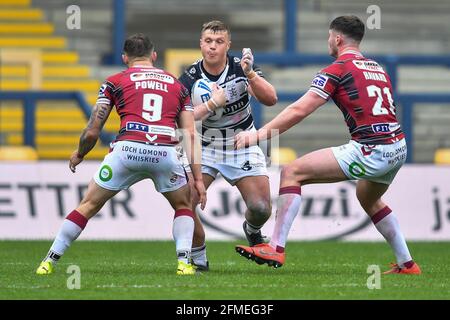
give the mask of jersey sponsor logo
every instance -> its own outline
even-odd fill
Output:
[[[136,122],[127,122],[126,127],[126,131],[133,131],[148,132],[148,125]]]
[[[312,85],[321,89],[324,89],[329,78],[330,77],[321,74],[317,74],[319,75],[316,75],[312,82]]]
[[[126,131],[145,132],[145,133],[157,135],[158,134],[165,135],[173,137],[175,137],[175,131],[173,128],[166,126],[149,125],[140,123],[138,122],[127,122],[126,125]]]
[[[353,64],[359,69],[362,70],[373,71],[384,72],[383,68],[377,63],[374,61],[370,61],[352,60]]]
[[[374,124],[372,125],[372,129],[375,133],[384,132],[390,132],[390,128],[389,123],[377,123],[379,124]]]
[[[224,112],[223,113],[224,115],[228,115],[237,111],[242,110],[246,108],[248,104],[248,100],[244,99],[242,99],[231,105],[227,105],[226,107],[222,108]]]
[[[379,123],[375,124],[372,124],[372,129],[374,133],[387,133],[395,131],[395,130],[399,129],[400,125],[397,123]]]
[[[234,62],[236,63],[240,63],[241,60],[239,59],[241,58],[235,57],[234,58]]]
[[[105,95],[105,91],[107,87],[107,84],[102,84],[102,85],[99,90],[99,97],[104,97]]]
[[[175,131],[173,128],[166,126],[162,126],[150,125],[149,128],[149,133],[152,134],[158,134],[165,135],[173,137],[175,137]]]
[[[195,74],[196,72],[196,71],[195,67],[191,67],[193,68],[190,68],[189,73],[191,74]]]
[[[167,83],[172,84],[174,83],[174,78],[170,75],[153,72],[136,72],[130,74],[130,80],[134,82],[136,81],[151,80],[156,80]]]

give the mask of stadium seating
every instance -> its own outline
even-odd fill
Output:
[[[286,147],[282,147],[275,150],[272,150],[271,157],[272,163],[276,164],[283,165],[290,163],[296,159],[297,158],[297,154],[295,150],[291,148]]]
[[[435,155],[435,161],[434,159],[435,164],[444,165],[442,164],[449,165],[450,165],[450,148],[440,148],[436,150]]]
[[[0,54],[8,52],[9,56],[30,51],[39,52],[42,66],[41,75],[40,89],[51,91],[82,91],[90,104],[94,104],[100,84],[98,80],[91,77],[91,71],[90,66],[79,64],[79,53],[67,50],[69,41],[65,36],[54,36],[55,27],[54,23],[46,22],[44,12],[40,9],[32,8],[29,0],[14,1],[10,0],[0,0]],[[36,136],[37,148],[36,153],[40,159],[55,159],[68,158],[77,145],[79,135],[87,120],[74,102],[60,101],[43,101],[38,103],[37,110]],[[23,110],[20,102],[9,101],[1,103],[0,112],[0,142],[14,147],[8,152],[2,156],[11,159],[26,157],[33,158],[30,154],[28,149],[17,149],[24,141],[22,134],[23,126]],[[30,65],[24,62],[10,61],[3,58],[0,67],[0,90],[30,90],[34,88],[30,77],[32,71]],[[108,147],[100,146],[95,148],[87,158],[100,159],[106,154]],[[107,124],[106,129],[116,130],[117,122],[112,121]]]
[[[94,76],[99,81],[114,71],[101,65],[103,56],[111,52],[111,26],[113,22],[110,0],[80,0],[76,3],[83,7],[82,32],[65,29],[67,15],[65,11],[66,4],[55,5],[55,0],[0,0],[0,43],[12,45],[15,38],[29,39],[23,43],[21,48],[40,48],[30,46],[35,38],[42,40],[43,84],[45,89],[61,90],[72,87],[81,88],[92,105],[96,95]],[[198,49],[199,29],[202,23],[214,17],[226,21],[232,28],[232,50],[238,51],[241,47],[250,47],[259,52],[281,52],[284,47],[284,30],[283,1],[259,0],[229,0],[218,3],[205,0],[190,0],[187,8],[184,0],[153,1],[150,7],[147,0],[127,0],[127,34],[138,32],[149,33],[156,44],[159,55],[157,66],[164,66],[164,51],[170,48]],[[450,35],[450,20],[446,18],[450,3],[446,0],[401,0],[395,1],[381,0],[376,3],[383,9],[381,30],[367,30],[362,49],[368,54],[448,54],[446,42]],[[298,1],[297,32],[297,51],[302,53],[325,54],[327,33],[323,31],[332,17],[351,12],[364,18],[368,17],[366,1],[305,0]],[[291,147],[301,154],[320,148],[345,143],[349,136],[338,109],[330,103],[322,108],[310,118],[281,137],[280,147]],[[433,162],[435,152],[450,135],[450,128],[447,124],[450,114],[450,104],[422,104],[413,112],[415,148],[408,151],[413,153],[416,162]],[[437,92],[450,93],[450,88],[447,84],[450,78],[450,69],[437,66],[400,66],[398,74],[398,93]],[[322,65],[282,68],[264,64],[263,69],[266,76],[280,92],[300,92],[307,89],[313,75]],[[8,81],[1,83],[1,88],[27,88],[26,79],[27,67],[7,65],[0,67],[0,75]],[[272,108],[264,108],[264,122],[271,120],[287,103],[283,102]],[[76,109],[74,104],[66,102],[59,107],[69,110]],[[413,32],[411,21],[420,21],[420,28]],[[70,131],[61,135],[76,135],[80,132]],[[25,24],[33,25],[27,33],[24,29]],[[38,141],[49,141],[39,139],[39,135],[48,133],[38,132]],[[54,147],[61,150],[61,144]],[[3,134],[0,130],[0,143]],[[13,35],[8,30],[15,30]],[[38,144],[38,151],[43,149]]]
[[[0,146],[0,161],[34,161],[38,160],[38,156],[37,152],[33,148],[26,146]]]

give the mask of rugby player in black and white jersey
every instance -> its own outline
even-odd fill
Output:
[[[235,57],[228,54],[231,43],[231,36],[229,28],[222,21],[210,21],[202,25],[200,47],[203,58],[186,69],[179,79],[187,89],[191,90],[196,81],[203,78],[215,83],[210,100],[194,107],[194,114],[195,120],[202,120],[202,170],[205,189],[209,187],[219,173],[232,185],[237,187],[240,192],[247,207],[243,228],[249,244],[254,245],[262,243],[264,239],[260,230],[271,214],[271,202],[269,182],[267,174],[265,157],[261,149],[257,145],[241,150],[234,150],[234,137],[239,131],[255,131],[250,104],[251,95],[261,103],[268,106],[276,105],[277,97],[274,87],[264,78],[260,68],[254,65],[252,51],[244,48],[242,57]],[[197,213],[195,220],[195,227],[192,252],[193,263],[197,266],[198,270],[208,270],[209,266],[206,255],[205,233]]]

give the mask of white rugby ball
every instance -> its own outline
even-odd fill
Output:
[[[211,98],[212,86],[215,83],[205,79],[199,79],[193,84],[191,91],[191,102],[194,107],[199,105],[207,101]],[[208,120],[213,121],[217,121],[222,117],[223,111],[223,106],[215,110],[214,114],[208,117]]]

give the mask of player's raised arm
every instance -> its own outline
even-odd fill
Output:
[[[202,211],[205,207],[206,203],[206,190],[204,186],[202,174],[201,169],[201,146],[195,132],[194,116],[192,111],[181,111],[178,122],[179,128],[182,129],[183,139],[183,148],[186,152],[187,157],[189,162],[194,179],[194,187],[198,193],[199,199]]]
[[[268,106],[272,106],[276,104],[278,99],[275,88],[265,79],[259,75],[253,68],[254,58],[252,52],[249,48],[244,48],[242,52],[241,66],[248,81],[249,85],[248,89],[250,94],[256,98],[261,103]]]
[[[300,122],[319,107],[326,103],[327,100],[321,97],[317,94],[311,91],[309,91],[296,101],[287,107],[276,117],[256,132],[240,132],[235,138],[235,148],[238,149],[251,145],[255,145],[259,141],[266,140],[276,135],[281,134],[289,129],[296,124]]]
[[[77,165],[83,161],[84,156],[90,152],[95,145],[99,137],[101,131],[105,123],[108,118],[112,108],[111,106],[107,104],[97,103],[92,110],[90,118],[86,127],[83,131],[80,137],[78,149],[74,151],[70,157],[69,166],[72,172],[74,172]]]

